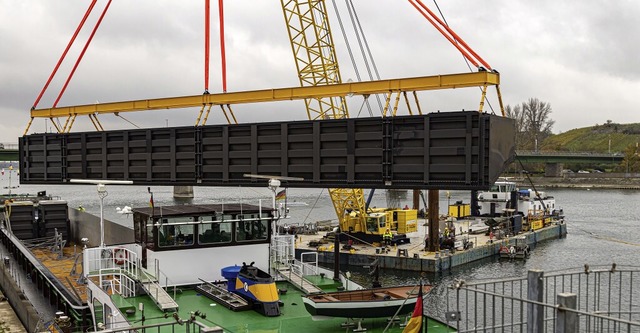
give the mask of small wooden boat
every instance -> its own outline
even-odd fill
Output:
[[[398,286],[325,293],[319,294],[312,294],[304,296],[303,301],[306,309],[312,316],[323,317],[362,318],[369,318],[390,317],[396,314],[405,314],[413,311],[418,295],[419,287],[414,285],[407,286]],[[423,295],[429,292],[432,286],[426,285],[423,288]]]

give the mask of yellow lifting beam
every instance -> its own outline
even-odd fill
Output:
[[[327,97],[334,97],[352,95],[365,95],[395,92],[435,90],[493,85],[499,85],[499,73],[480,71],[471,73],[453,74],[361,82],[354,82],[320,86],[296,87],[237,92],[233,92],[176,97],[115,102],[41,109],[32,109],[31,118],[49,118],[66,117],[78,115],[91,115],[139,111],[196,107],[201,107],[206,104],[222,105],[229,104],[241,104]]]

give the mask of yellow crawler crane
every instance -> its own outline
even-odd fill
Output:
[[[326,7],[324,0],[281,0],[281,3],[301,87],[329,86],[342,84],[340,72]],[[416,224],[406,224],[405,212],[389,210],[385,212],[368,212],[366,206],[362,189],[346,189],[332,188],[329,192],[342,231],[356,233],[370,241],[377,240],[388,228],[401,233],[416,231]],[[304,99],[309,120],[349,118],[345,96],[336,97],[327,96]],[[395,91],[391,87],[386,93],[386,100],[382,116],[395,116],[402,95],[404,96],[410,115],[412,112],[406,92]],[[430,11],[420,1],[410,0],[409,2],[433,24],[433,20],[428,17]],[[482,111],[488,85],[484,84],[479,110]],[[418,113],[422,115],[415,90],[414,96]],[[399,228],[397,218],[399,212],[404,218]],[[417,210],[412,209],[413,221],[417,221]],[[460,81],[456,84],[468,84],[471,82]],[[451,32],[458,41],[458,36]]]
[[[314,0],[306,1],[281,0],[282,7],[301,87],[310,86],[328,86],[342,83],[338,63],[326,8],[325,1]],[[366,212],[363,189],[349,189],[331,188],[329,192],[342,231],[354,230],[351,226],[361,229],[366,223]],[[309,120],[324,119],[341,119],[349,117],[345,96],[338,97],[327,97],[305,98],[305,104]],[[350,216],[349,212],[356,213]]]

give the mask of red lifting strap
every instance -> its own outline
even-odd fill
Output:
[[[419,0],[408,0],[432,25],[463,54],[464,57],[472,63],[475,67],[479,68],[478,61],[488,70],[492,70],[491,66],[485,61],[454,32],[446,23],[441,20],[425,5]]]
[[[210,0],[205,0],[205,54],[204,75],[205,93],[209,93],[209,73],[210,51]],[[227,92],[226,75],[226,57],[224,33],[224,11],[223,0],[218,0],[219,18],[220,42],[221,58],[222,88],[223,92]]]
[[[205,50],[204,69],[204,83],[205,93],[208,93],[209,83],[209,64],[210,42],[210,0],[205,0],[205,21],[204,34],[205,38],[204,43]]]
[[[219,0],[219,6],[220,28],[220,34],[221,56],[221,62],[222,82],[223,92],[227,93],[226,70],[226,52],[225,48],[224,27],[224,17],[223,0]]]
[[[67,79],[56,100],[53,106],[55,108],[66,89],[72,77],[75,72],[87,49],[94,36],[106,13],[111,4],[112,0],[109,0],[94,28],[91,33],[91,34],[73,67],[73,68]]]
[[[87,19],[96,4],[97,0],[93,0],[90,5],[72,37],[51,74],[34,103],[32,109],[36,108],[39,102],[49,85],[67,54],[70,48],[73,44],[76,38]]]

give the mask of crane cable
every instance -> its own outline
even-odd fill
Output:
[[[438,12],[444,23],[448,28],[450,26],[449,25],[446,19],[437,2],[437,0],[433,0]],[[470,72],[474,71],[473,70],[470,64],[468,59],[462,54],[461,54]],[[492,106],[490,101],[486,98],[486,102],[491,110],[491,114],[495,114],[495,111]],[[455,43],[458,44],[458,39],[454,36],[453,36]],[[482,91],[483,87],[478,87],[479,90]]]
[[[339,10],[336,4],[335,0],[332,0],[332,2],[341,31],[351,62],[355,72],[356,78],[358,82],[362,82],[362,80],[358,66],[355,60],[354,54],[352,49],[348,38],[346,34],[346,30],[342,21]],[[360,39],[360,32],[356,28],[351,11],[351,8],[349,8],[349,14],[351,18],[351,22],[355,33],[358,40],[359,45],[362,46]],[[369,115],[373,117],[373,113],[371,107],[367,98],[365,98],[358,114],[359,116],[363,106],[366,104],[368,111]],[[366,65],[368,70],[368,63],[366,57],[363,56]],[[368,71],[371,78],[371,73],[369,69]],[[380,107],[381,110],[381,104],[378,100]],[[349,3],[346,4],[349,6]]]
[[[354,6],[352,0],[349,0],[347,4],[354,31],[360,32],[357,35],[363,59],[369,75],[369,80],[380,80],[380,76],[374,59],[365,34],[359,19],[358,15]],[[383,108],[382,103],[380,96],[376,94],[376,100],[382,115]],[[371,66],[375,73],[375,77],[373,76],[369,67],[369,63],[366,59],[371,59]],[[362,35],[363,44],[360,41],[359,35]],[[364,49],[362,47],[364,44]]]
[[[134,126],[137,128],[141,128],[141,127],[129,120],[120,115],[119,112],[115,112],[114,115],[121,118],[125,121]]]
[[[336,15],[345,43],[352,65],[354,69],[357,81],[360,82],[362,81],[359,70],[352,51],[348,38],[346,34],[344,26],[338,9],[335,0],[332,1],[332,2]],[[369,116],[373,116],[372,110],[367,97],[363,101],[356,117],[359,117],[364,106],[366,105],[368,110]]]

